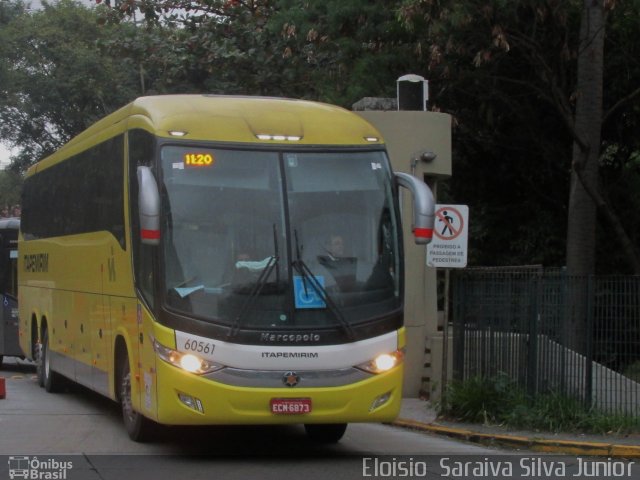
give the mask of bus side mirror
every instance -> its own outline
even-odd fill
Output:
[[[419,245],[425,245],[431,242],[433,234],[435,210],[435,201],[432,192],[424,182],[409,174],[398,172],[395,175],[399,185],[411,191],[413,198],[413,218],[412,231],[414,235],[415,243]]]
[[[152,245],[157,246],[160,242],[160,197],[156,181],[149,167],[143,166],[139,166],[137,170],[139,193],[138,201],[141,242],[146,245]]]

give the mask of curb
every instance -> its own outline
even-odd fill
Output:
[[[463,429],[432,424],[428,424],[406,419],[398,419],[391,424],[405,428],[414,429],[459,439],[475,443],[497,445],[515,448],[526,448],[537,452],[580,455],[589,456],[603,456],[615,458],[640,458],[640,446],[603,443],[542,439],[509,435],[481,433]]]

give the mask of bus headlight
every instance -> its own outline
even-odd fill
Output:
[[[203,374],[210,373],[223,368],[224,366],[190,353],[183,353],[169,348],[159,343],[154,339],[153,344],[155,352],[162,360],[188,372],[196,374]]]
[[[180,359],[180,365],[183,369],[192,373],[197,373],[201,371],[203,367],[203,360],[194,355],[190,354],[184,354]]]
[[[355,367],[372,373],[382,373],[390,370],[402,363],[404,356],[403,350],[398,350],[394,352],[382,354],[367,362],[366,362]]]

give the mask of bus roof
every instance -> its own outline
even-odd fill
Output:
[[[9,229],[14,230],[18,230],[20,226],[20,218],[18,217],[11,217],[7,218],[0,218],[0,230],[5,230]]]
[[[184,94],[141,97],[100,120],[66,144],[58,151],[29,170],[29,175],[130,128],[143,128],[160,137],[177,138],[176,132],[184,134],[179,139],[185,140],[242,143],[351,146],[380,145],[382,141],[380,133],[370,124],[360,116],[342,108],[326,104],[308,101],[265,97],[209,95],[204,94]]]

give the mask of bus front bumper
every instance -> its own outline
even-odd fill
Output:
[[[260,388],[232,386],[213,381],[205,377],[187,373],[160,360],[157,364],[158,371],[157,400],[158,409],[157,422],[170,425],[216,425],[318,423],[385,422],[393,421],[399,413],[401,403],[403,370],[401,365],[387,372],[375,375],[359,382],[337,387],[304,388],[299,386],[278,388]]]

